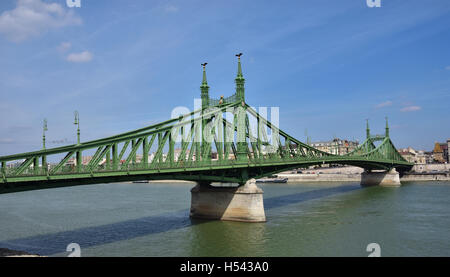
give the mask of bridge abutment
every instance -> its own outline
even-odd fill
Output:
[[[361,185],[364,186],[371,186],[376,185],[388,187],[397,187],[401,186],[400,177],[398,172],[394,168],[389,171],[380,171],[374,172],[373,170],[372,172],[364,171],[361,175]]]
[[[191,190],[191,202],[190,217],[194,218],[220,220],[248,222],[266,222],[263,201],[263,190],[256,185],[255,178],[238,187],[215,187],[198,184]]]

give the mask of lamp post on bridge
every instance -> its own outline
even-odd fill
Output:
[[[385,136],[388,137],[389,137],[389,129],[388,122],[388,118],[386,115],[385,120],[386,118],[386,123]]]
[[[44,151],[46,149],[45,145],[46,139],[45,132],[48,131],[47,124],[47,119],[44,119],[43,124],[43,147]]]
[[[46,140],[45,132],[48,131],[47,124],[47,119],[44,119],[43,124],[43,150],[47,149],[46,148],[45,144]],[[44,173],[47,173],[47,168],[48,170],[46,159],[46,155],[42,155],[42,159],[41,164],[42,162],[42,168],[44,171]]]
[[[77,125],[77,145],[81,144],[80,143],[80,124],[79,115],[78,111],[75,111],[74,114],[75,117],[74,124]],[[82,168],[82,151],[80,150],[76,152],[76,164],[77,172],[81,172]]]
[[[369,139],[370,137],[369,121],[369,119],[366,119],[366,138]]]
[[[74,123],[75,126],[76,124],[78,128],[77,129],[77,144],[80,144],[80,124],[79,115],[78,111],[75,111],[74,114],[75,118]]]

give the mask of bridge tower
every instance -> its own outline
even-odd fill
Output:
[[[244,161],[248,160],[248,156],[247,152],[248,148],[246,138],[246,116],[247,110],[246,112],[245,97],[245,87],[244,89],[245,80],[243,76],[240,57],[242,56],[242,52],[236,55],[238,58],[238,66],[237,75],[235,80],[236,86],[236,94],[237,102],[241,102],[241,106],[238,107],[235,115],[237,124],[237,161]],[[242,172],[245,174],[245,171]]]
[[[256,184],[255,179],[249,180],[248,172],[248,168],[242,168],[239,173],[242,181],[240,182],[238,187],[215,187],[206,182],[199,182],[191,191],[191,202],[190,217],[194,218],[209,219],[214,219],[249,222],[264,222],[266,220],[263,202],[263,191]],[[248,163],[248,147],[246,137],[246,129],[247,109],[245,103],[245,91],[244,86],[245,80],[243,76],[240,58],[242,53],[236,55],[238,58],[238,66],[237,75],[235,79],[236,87],[236,102],[241,104],[235,108],[234,114],[234,120],[237,124],[236,143],[236,158],[238,162]],[[201,87],[202,107],[202,112],[206,111],[209,106],[209,98],[207,81],[206,80],[205,63],[203,66],[203,79]],[[208,159],[210,160],[211,147],[205,139],[202,139],[202,148],[205,153],[209,153]],[[201,125],[205,126],[208,122],[204,120]]]
[[[238,67],[237,76],[235,80],[236,86],[236,91],[237,99],[241,102],[245,101],[245,87],[244,89],[245,80],[243,76],[242,70],[240,57],[242,56],[242,53],[240,53],[236,55],[238,58]]]
[[[207,63],[203,63],[202,65],[203,69],[203,77],[202,82],[200,88],[201,92],[202,108],[203,110],[207,108],[209,105],[209,87],[207,82],[206,71],[206,67]]]
[[[197,140],[196,155],[196,160],[211,161],[211,148],[208,144],[207,139],[207,134],[205,128],[208,123],[208,119],[203,119],[201,127],[201,146],[199,145]],[[209,99],[210,101],[209,92],[209,87],[207,82],[206,71],[206,67],[207,63],[206,62],[202,64],[203,70],[203,74],[202,83],[200,87],[201,93],[202,110],[201,114],[203,115],[207,110],[209,106]]]
[[[397,187],[401,186],[400,178],[400,174],[396,171],[394,167],[386,170],[378,171],[370,171],[366,170],[362,173],[361,178],[361,185],[366,186],[378,185],[388,187]],[[389,136],[389,132],[388,117],[386,117],[385,137],[384,140],[390,140]],[[370,134],[369,125],[367,119],[367,124],[366,131],[368,141],[370,138]],[[384,151],[393,151],[388,149]]]

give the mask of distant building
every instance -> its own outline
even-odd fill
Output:
[[[174,150],[174,160],[177,161],[182,158],[179,156],[181,155],[182,149],[178,148]],[[189,157],[190,150],[188,149],[185,150],[185,155],[184,160],[187,161]]]
[[[443,152],[443,158],[444,162],[449,162],[449,149],[450,139],[448,140],[446,140],[448,141],[444,143],[440,143],[440,147]]]
[[[415,164],[428,164],[433,163],[433,159],[432,152],[420,150],[418,152],[417,150],[416,160]]]
[[[433,158],[434,162],[441,163],[449,162],[448,161],[448,149],[447,144],[443,144],[436,142],[433,151]],[[443,145],[447,146],[443,149]],[[446,150],[446,152],[443,151]]]
[[[399,153],[403,158],[409,162],[413,163],[417,163],[417,151],[412,148],[413,147],[409,147],[407,148],[399,149],[398,151]]]
[[[340,138],[336,138],[330,141],[325,141],[313,142],[309,144],[311,146],[319,150],[332,154],[339,155],[343,155],[351,152],[359,145],[359,141],[353,141],[338,139]]]
[[[428,151],[424,152],[426,160],[426,163],[429,164],[433,163],[434,161],[433,156],[433,152],[431,151]]]
[[[88,163],[92,160],[93,156],[82,156],[82,164],[85,165],[90,164]],[[65,165],[76,166],[76,161],[75,157],[68,159],[67,162],[66,161]]]
[[[443,163],[449,163],[450,161],[449,153],[450,143],[450,139],[447,139],[447,141],[443,143],[436,142],[432,152],[433,154],[433,158],[434,162]]]
[[[399,154],[406,160],[409,162],[417,164],[429,164],[433,163],[433,156],[432,152],[428,152],[421,150],[416,150],[411,147],[407,147],[409,148],[398,149]]]
[[[9,168],[16,168],[20,166],[25,160],[26,159],[23,159],[16,161],[12,163],[7,163],[6,167]]]
[[[450,139],[447,139],[447,162],[450,163],[450,153],[449,155],[448,151],[450,148]]]

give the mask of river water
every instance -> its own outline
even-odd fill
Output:
[[[363,189],[358,183],[262,184],[267,223],[250,223],[189,220],[190,190],[194,185],[183,183],[132,183],[102,184],[31,191],[0,195],[0,248],[7,248],[50,256],[67,256],[66,248],[69,243],[78,243],[81,248],[81,256],[369,256],[366,248],[369,243],[379,243],[382,256],[450,256],[450,182],[409,182],[398,188],[369,187]]]

